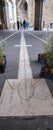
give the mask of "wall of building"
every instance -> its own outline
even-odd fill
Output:
[[[53,23],[53,0],[44,0],[43,9],[43,22],[45,22],[45,26],[49,28],[50,27],[50,23]]]

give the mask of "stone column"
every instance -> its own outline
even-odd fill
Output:
[[[41,30],[42,28],[42,12],[43,4],[43,0],[35,0],[35,16],[34,29],[37,30]]]
[[[6,23],[7,21],[6,25],[7,23],[7,28],[9,28],[9,0],[6,1],[6,0],[5,1],[5,5],[6,15]]]
[[[13,17],[14,25],[14,29],[17,29],[17,22],[16,11],[16,0],[13,1],[13,0],[12,1],[13,3]]]

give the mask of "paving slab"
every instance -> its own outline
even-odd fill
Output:
[[[51,96],[50,92],[46,83],[45,79],[34,79],[28,80],[24,79],[26,80],[6,80],[2,93],[0,100],[0,116],[31,116],[35,115],[33,116],[40,115],[53,115],[53,98]]]

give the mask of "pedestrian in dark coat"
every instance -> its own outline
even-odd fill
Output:
[[[24,19],[23,24],[23,28],[25,29],[26,28],[25,23],[26,25],[26,21]]]
[[[17,19],[17,27],[19,31],[19,21]]]

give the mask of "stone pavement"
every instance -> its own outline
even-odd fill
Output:
[[[35,117],[1,117],[0,120],[0,130],[13,130],[11,129],[16,130],[53,130],[53,116],[37,116]]]
[[[38,115],[36,116],[43,115],[53,115],[53,99],[50,92],[48,88],[48,86],[45,79],[33,79],[32,72],[30,64],[30,62],[28,54],[26,42],[25,40],[23,30],[21,33],[21,37],[20,52],[19,67],[18,78],[13,80],[9,79],[6,80],[4,85],[2,93],[0,99],[0,116],[34,116]]]
[[[40,78],[33,79],[32,71],[28,54],[27,47],[29,47],[32,45],[28,46],[27,45],[23,34],[22,32],[21,40],[21,44],[15,46],[20,47],[20,54],[19,67],[19,71],[17,79],[12,80],[7,78],[7,80],[5,82],[2,93],[1,92],[0,103],[0,130],[17,130],[53,130],[53,97],[53,81],[45,79],[38,79]]]
[[[37,116],[42,115],[53,115],[53,98],[52,98],[49,90],[47,84],[46,85],[45,79],[32,79],[30,80],[7,80],[5,83],[2,93],[0,100],[0,116],[34,116],[39,115]]]

